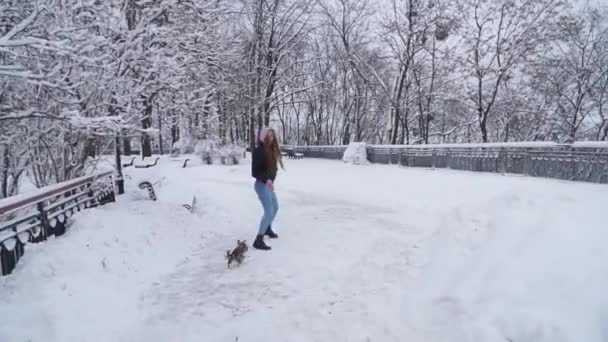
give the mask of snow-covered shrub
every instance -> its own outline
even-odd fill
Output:
[[[245,148],[242,147],[238,145],[230,145],[230,157],[232,160],[233,164],[238,164],[240,159],[241,159],[244,154]]]
[[[180,139],[173,144],[171,152],[172,156],[176,156],[180,154],[191,154],[196,151],[195,150],[196,142],[188,136],[182,136]]]
[[[218,156],[219,149],[217,141],[208,139],[210,140],[200,140],[196,143],[195,147],[195,151],[194,151],[196,155],[200,156],[203,162],[209,165],[213,164],[213,160],[217,158]]]
[[[222,164],[235,165],[239,163],[240,157],[242,154],[243,148],[237,145],[232,144],[228,144],[221,147],[219,151],[219,154]]]
[[[349,144],[349,145],[345,151],[343,157],[343,162],[347,163],[359,165],[364,165],[369,163],[367,158],[366,143],[362,142],[354,142]]]
[[[218,156],[222,165],[224,165],[229,164],[229,149],[226,148],[226,146],[222,146],[218,151]]]
[[[239,164],[239,160],[243,155],[244,148],[240,146],[233,144],[222,145],[216,140],[207,139],[209,140],[199,140],[195,145],[195,151],[194,153],[202,159],[203,163],[210,165],[215,161],[220,163],[223,165],[234,165]]]

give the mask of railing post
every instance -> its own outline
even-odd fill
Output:
[[[112,187],[111,186],[111,191],[109,201],[112,202],[116,202],[116,189],[115,185],[118,183],[115,183],[114,179],[114,175],[110,175],[110,183]],[[124,181],[123,184],[123,188],[122,190],[124,194]]]
[[[571,173],[570,181],[571,180],[576,180],[577,176],[576,169],[576,165],[575,152],[574,147],[570,146],[568,148],[570,153]]]
[[[530,163],[530,158],[527,147],[523,152],[523,170],[522,170],[524,175],[530,175],[530,169],[529,171]]]
[[[498,168],[499,166],[498,172],[502,174],[506,173],[506,158],[504,148],[500,148],[498,154],[499,152],[498,159]]]
[[[41,228],[41,232],[40,241],[46,240],[49,235],[51,228],[46,211],[44,209],[44,201],[37,203],[37,207],[40,223]]]

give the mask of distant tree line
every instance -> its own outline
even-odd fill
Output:
[[[382,2],[359,0],[0,0],[0,199],[17,193],[24,175],[38,187],[83,175],[91,157],[104,152],[129,154],[135,149],[146,155],[205,140],[213,140],[220,144],[254,145],[257,129],[266,124],[275,127],[284,143],[298,145],[328,145],[362,141],[385,144],[415,144],[467,142],[607,140],[608,136],[608,12],[605,7],[551,0],[386,0]]]

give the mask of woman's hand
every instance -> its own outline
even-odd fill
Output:
[[[268,180],[266,183],[266,185],[271,192],[274,192],[274,185],[272,181],[273,180]]]

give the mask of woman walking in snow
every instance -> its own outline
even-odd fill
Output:
[[[278,235],[273,232],[271,225],[279,209],[278,202],[274,188],[274,181],[275,181],[279,165],[283,168],[281,154],[274,129],[263,128],[259,134],[259,146],[253,150],[252,157],[252,176],[256,179],[254,187],[263,208],[263,214],[253,246],[255,249],[268,250],[272,248],[264,243],[264,236],[268,236],[271,238],[278,238]]]

